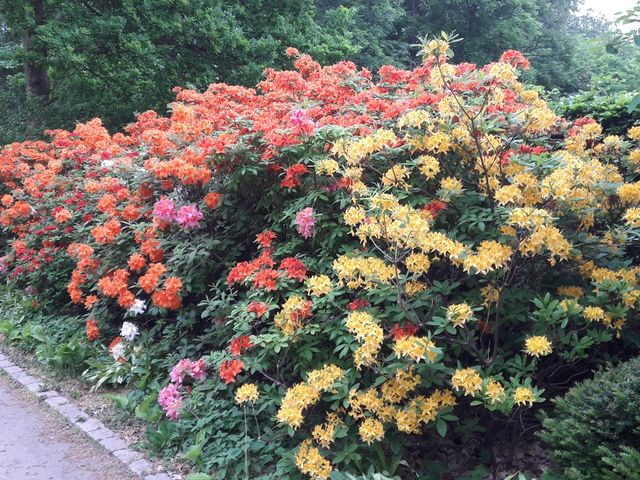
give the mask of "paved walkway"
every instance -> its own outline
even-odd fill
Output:
[[[91,440],[67,424],[53,412],[49,412],[47,406],[38,404],[38,400],[16,386],[6,377],[0,374],[0,479],[5,480],[129,480],[135,478],[128,469],[103,449],[93,444]]]

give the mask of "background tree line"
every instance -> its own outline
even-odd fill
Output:
[[[295,46],[325,64],[347,58],[374,71],[384,64],[410,67],[418,61],[414,45],[418,36],[454,30],[465,40],[456,45],[456,60],[482,64],[496,59],[505,49],[521,49],[534,65],[526,80],[565,93],[602,88],[632,89],[640,71],[639,47],[611,36],[612,25],[599,18],[577,15],[580,0],[173,0],[0,0],[0,144],[41,136],[44,128],[70,128],[74,123],[99,116],[112,131],[131,121],[135,113],[152,108],[163,112],[173,96],[171,89],[177,85],[204,89],[209,83],[228,82],[249,85],[257,83],[265,66],[285,66],[289,62],[283,54],[286,46]]]

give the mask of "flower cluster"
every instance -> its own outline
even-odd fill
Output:
[[[212,353],[198,361],[182,360],[170,371],[170,383],[159,392],[158,402],[169,419],[180,419],[190,391],[202,383],[234,404],[248,406],[265,397],[260,422],[275,416],[280,423],[295,430],[296,464],[303,474],[327,479],[347,442],[363,442],[362,448],[395,441],[403,434],[420,434],[458,418],[464,422],[470,408],[480,404],[497,416],[542,400],[542,382],[565,384],[566,368],[552,368],[561,359],[590,358],[589,346],[623,337],[640,304],[640,269],[634,245],[640,228],[640,127],[633,127],[626,136],[606,136],[595,120],[580,119],[570,124],[555,115],[538,92],[519,82],[520,70],[530,67],[520,52],[510,51],[486,66],[450,64],[448,39],[439,37],[423,44],[423,63],[408,71],[385,65],[377,77],[347,61],[324,67],[292,48],[293,71],[268,70],[256,89],[214,83],[204,92],[178,88],[168,117],[145,111],[125,131],[111,136],[98,120],[49,133],[49,140],[8,145],[0,150],[0,223],[8,240],[0,262],[0,272],[21,288],[33,285],[55,305],[83,309],[87,352],[94,352],[110,330],[121,333],[108,346],[118,369],[134,362],[138,338]],[[513,375],[513,362],[526,362],[525,374]],[[535,375],[542,363],[550,374]],[[457,396],[474,397],[456,406]],[[178,341],[173,325],[185,330]],[[254,377],[271,381],[259,387]],[[207,375],[207,364],[218,373]]]

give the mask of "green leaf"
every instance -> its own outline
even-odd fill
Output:
[[[634,96],[628,105],[628,113],[632,113],[640,104],[640,94],[636,94],[638,95]]]
[[[212,480],[212,478],[210,475],[203,473],[193,473],[186,476],[185,480]]]
[[[184,457],[187,459],[194,461],[201,455],[202,451],[202,447],[199,445],[195,445],[190,448],[184,453]]]
[[[446,435],[447,431],[447,424],[444,420],[440,419],[439,418],[436,424],[436,429],[440,435],[443,439]]]

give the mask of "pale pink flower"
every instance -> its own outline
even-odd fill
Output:
[[[314,234],[314,226],[316,221],[313,208],[307,207],[297,213],[296,218],[296,223],[298,232],[305,238],[311,238]]]
[[[158,218],[162,220],[171,222],[175,220],[176,214],[175,205],[173,201],[165,198],[156,202],[153,209],[153,215]]]
[[[180,208],[177,213],[175,217],[176,222],[182,227],[186,229],[195,228],[199,227],[199,221],[202,220],[203,216],[202,212],[194,205],[187,205]]]
[[[167,386],[160,390],[158,397],[158,402],[168,418],[174,421],[178,419],[179,415],[179,411],[182,407],[182,397],[176,384],[170,383]]]

